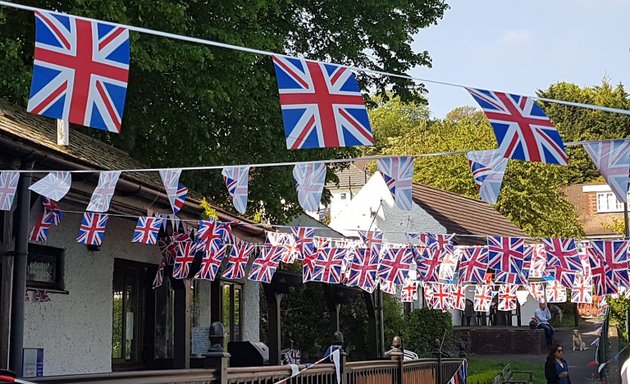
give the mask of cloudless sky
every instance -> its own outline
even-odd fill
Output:
[[[428,51],[432,59],[433,68],[419,67],[409,73],[415,77],[525,95],[534,95],[538,89],[545,89],[557,82],[570,82],[582,87],[599,85],[605,76],[613,84],[622,83],[630,92],[630,0],[446,0],[451,7],[437,25],[421,30],[415,37],[413,47],[415,51]],[[465,89],[425,83],[428,90],[429,107],[433,117],[443,118],[453,108],[466,105],[477,106]]]

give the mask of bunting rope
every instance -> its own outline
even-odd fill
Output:
[[[410,157],[414,158],[447,156],[456,155],[464,155],[468,153],[481,150],[468,150],[466,151],[447,151],[422,154],[404,155],[385,155],[369,156],[352,158],[330,159],[303,161],[278,162],[228,165],[214,165],[160,168],[143,168],[121,169],[106,169],[109,171],[126,172],[124,173],[135,172],[156,172],[177,169],[183,171],[220,170],[226,167],[242,167],[259,168],[270,167],[293,166],[303,164],[313,164],[322,163],[326,164],[349,163],[361,161],[375,161],[381,159],[395,157]],[[44,173],[57,172],[62,170],[45,170],[0,169],[0,171],[9,171],[23,173]],[[580,141],[564,143],[565,146],[579,146],[589,143],[597,143],[616,139],[605,139],[601,140]],[[105,169],[96,169],[86,168],[88,169],[70,170],[63,170],[65,172],[79,174],[102,172]],[[627,140],[624,138],[616,140]]]
[[[101,23],[117,27],[122,27],[131,31],[173,39],[204,45],[240,51],[259,55],[270,56],[279,56],[288,58],[301,59],[316,63],[338,65],[356,71],[390,77],[405,79],[413,81],[466,89],[469,88],[480,88],[460,84],[417,77],[408,75],[341,64],[330,62],[326,62],[298,57],[265,50],[255,49],[237,45],[218,42],[216,41],[182,35],[129,25],[71,15],[77,19],[90,21],[95,20]],[[608,112],[630,115],[630,110],[608,107],[599,106],[585,103],[581,103],[533,96],[522,95],[539,101]],[[57,12],[35,7],[4,1],[0,1],[0,5],[13,8],[35,12],[43,11],[47,12],[60,13]]]

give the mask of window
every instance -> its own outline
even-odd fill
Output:
[[[619,202],[616,197],[612,192],[598,192],[596,197],[597,201],[597,213],[616,212],[623,212],[623,203]]]
[[[228,336],[227,341],[241,341],[241,327],[242,321],[241,314],[241,310],[242,288],[240,284],[222,282],[223,298],[223,318],[222,322],[227,326],[229,323]]]
[[[49,290],[56,290],[61,291],[64,289],[63,278],[63,257],[64,251],[63,249],[35,244],[28,244],[27,269],[26,277],[27,281],[27,287]]]
[[[344,192],[340,194],[340,199],[342,200],[346,200],[347,198],[347,193]]]

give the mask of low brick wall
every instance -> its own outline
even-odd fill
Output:
[[[473,354],[543,354],[547,352],[543,329],[532,330],[527,327],[455,327],[453,330],[455,342],[468,353]]]

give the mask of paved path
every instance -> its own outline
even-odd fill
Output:
[[[563,347],[565,360],[568,362],[570,375],[573,384],[586,384],[597,383],[597,367],[590,364],[595,359],[595,347],[590,345],[597,337],[595,325],[595,320],[585,319],[581,319],[577,329],[581,332],[582,338],[589,350],[583,351],[572,351],[572,332],[574,328],[562,329],[557,330],[554,337],[554,343],[560,343]],[[478,355],[474,357],[485,359],[510,360],[522,361],[540,365],[540,375],[544,375],[544,363],[546,358],[546,354],[535,355],[529,354],[521,354],[517,355]]]

